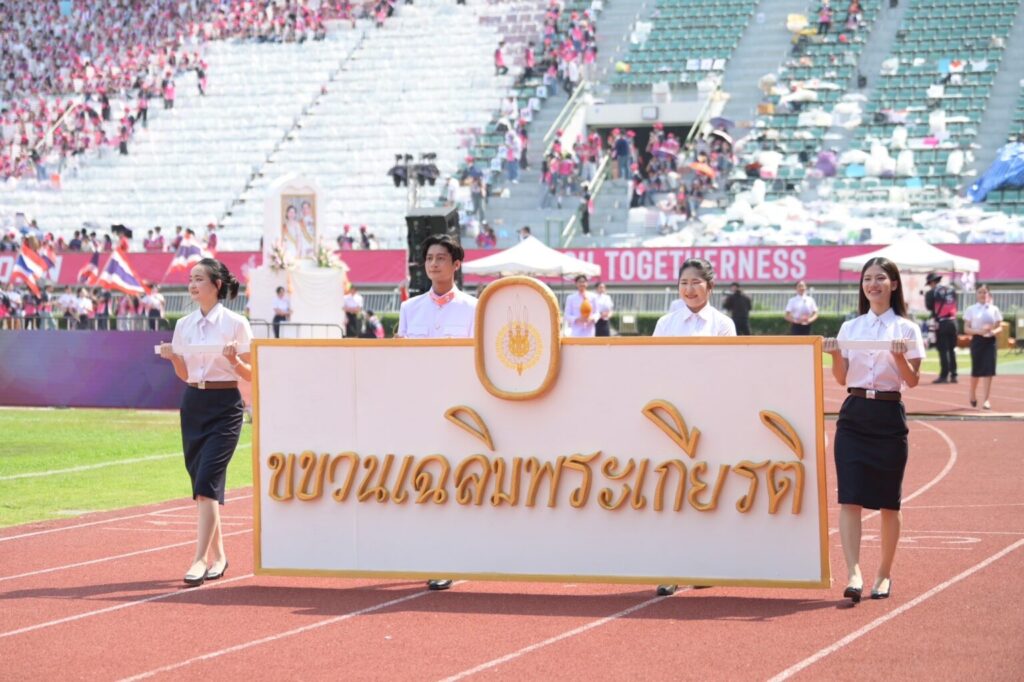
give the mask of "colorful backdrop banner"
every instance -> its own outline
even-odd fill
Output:
[[[171,332],[85,331],[2,331],[0,338],[0,406],[136,408],[141,409],[178,409],[185,384],[175,376],[171,363],[154,355],[154,346],[171,340]]]
[[[674,282],[680,264],[689,257],[707,258],[715,265],[718,282],[737,281],[746,285],[775,285],[803,280],[815,284],[856,281],[857,273],[840,273],[839,261],[843,258],[876,250],[878,245],[849,246],[721,246],[674,248],[601,248],[563,249],[566,253],[600,265],[605,282],[618,285],[668,284]],[[952,253],[978,259],[982,265],[977,281],[1024,283],[1024,244],[955,244],[938,246]],[[345,251],[337,253],[350,268],[349,279],[358,286],[399,286],[406,278],[406,258],[403,250]],[[173,253],[129,253],[130,263],[142,279],[173,286],[185,286],[188,278],[188,270],[167,273]],[[89,262],[90,254],[66,253],[59,255],[49,278],[62,286],[78,284],[78,272]],[[221,252],[216,255],[244,281],[249,271],[262,263],[259,252]],[[0,283],[7,283],[12,273],[17,253],[0,254]],[[466,261],[494,254],[493,250],[470,249],[466,253]],[[465,277],[468,284],[488,280],[480,277]],[[106,261],[107,254],[103,254],[101,264]]]

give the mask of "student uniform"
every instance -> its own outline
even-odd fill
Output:
[[[996,376],[996,336],[985,336],[974,334],[971,339],[970,348],[972,363],[971,377],[985,377]],[[990,303],[975,303],[967,308],[964,314],[965,327],[977,328],[999,324],[1003,319],[1001,313],[997,307]]]
[[[853,504],[872,509],[900,509],[902,481],[908,457],[907,422],[900,391],[905,385],[890,350],[842,350],[842,356],[848,360],[847,383],[849,394],[840,410],[835,439],[835,454],[840,504]],[[906,359],[924,358],[925,350],[919,326],[890,309],[880,316],[869,312],[843,324],[838,335],[838,340],[906,340]]]
[[[795,295],[788,301],[785,310],[795,319],[806,319],[815,313],[818,309],[813,297],[806,295]],[[797,323],[791,323],[791,335],[810,335],[811,324]]]
[[[694,312],[684,305],[661,317],[658,321],[652,336],[659,337],[682,336],[736,336],[736,329],[733,320],[707,303],[699,312]]]
[[[175,327],[172,344],[176,349],[183,347],[183,357],[188,373],[188,384],[181,402],[180,416],[185,465],[191,479],[193,499],[200,495],[224,503],[226,469],[237,446],[243,423],[244,403],[237,386],[238,374],[230,361],[221,353],[188,353],[188,346],[223,346],[236,341],[238,354],[249,353],[253,336],[248,320],[217,303],[204,318],[199,309],[179,320]]]
[[[434,293],[432,288],[425,293],[405,301],[400,308],[398,336],[409,338],[468,338],[473,336],[475,325],[475,313],[478,301],[475,297],[465,293],[454,287],[441,297]],[[430,579],[427,585],[433,589],[447,589],[452,583],[447,579]]]
[[[397,335],[406,338],[468,338],[473,336],[475,321],[476,298],[453,287],[450,291],[441,296],[436,295],[432,290],[403,302],[400,308],[399,325]]]
[[[280,326],[282,322],[287,322],[291,308],[290,299],[286,296],[275,298],[273,305],[274,315],[272,321],[274,337],[280,339]]]
[[[570,322],[569,337],[594,337],[596,333],[596,328],[595,324],[599,317],[598,307],[599,303],[597,295],[587,290],[585,295],[591,306],[591,312],[589,316],[589,323],[583,323],[577,322],[581,315],[581,308],[584,298],[578,291],[567,296],[564,314],[564,318]]]
[[[611,335],[610,314],[613,310],[614,306],[614,302],[609,294],[598,294],[597,299],[597,307],[599,318],[595,324],[595,336],[607,337]],[[609,313],[609,319],[604,319],[599,317],[605,313]]]

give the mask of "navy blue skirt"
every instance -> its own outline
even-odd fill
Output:
[[[839,414],[835,439],[835,460],[840,504],[858,505],[870,509],[900,510],[902,482],[908,458],[908,429],[903,402],[868,399],[851,395],[846,398]]]
[[[970,350],[972,362],[971,377],[991,377],[996,375],[997,350],[995,337],[984,337],[977,335],[973,335],[970,342]]]
[[[224,497],[227,467],[238,444],[243,424],[244,402],[238,389],[202,389],[187,387],[181,401],[180,418],[185,466],[191,479],[193,499],[200,496],[215,500],[224,505]]]

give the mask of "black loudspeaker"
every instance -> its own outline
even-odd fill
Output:
[[[460,229],[458,212],[454,208],[438,207],[416,208],[406,216],[409,283],[409,297],[419,295],[429,290],[431,284],[426,274],[422,258],[422,243],[430,236],[436,234],[447,234],[460,242]],[[462,289],[463,283],[461,268],[456,274],[456,286]]]

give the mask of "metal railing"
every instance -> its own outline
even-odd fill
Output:
[[[329,323],[302,323],[282,322],[275,324],[265,320],[250,320],[250,325],[255,339],[271,339],[275,338],[288,339],[339,339],[344,338],[344,331],[342,325]]]
[[[582,97],[584,93],[588,91],[588,82],[581,79],[580,83],[571,95],[569,99],[549,128],[545,134],[542,141],[544,146],[544,156],[547,157],[550,153],[554,141],[557,136],[557,131],[564,128],[566,123],[575,115],[577,109],[582,103]]]

